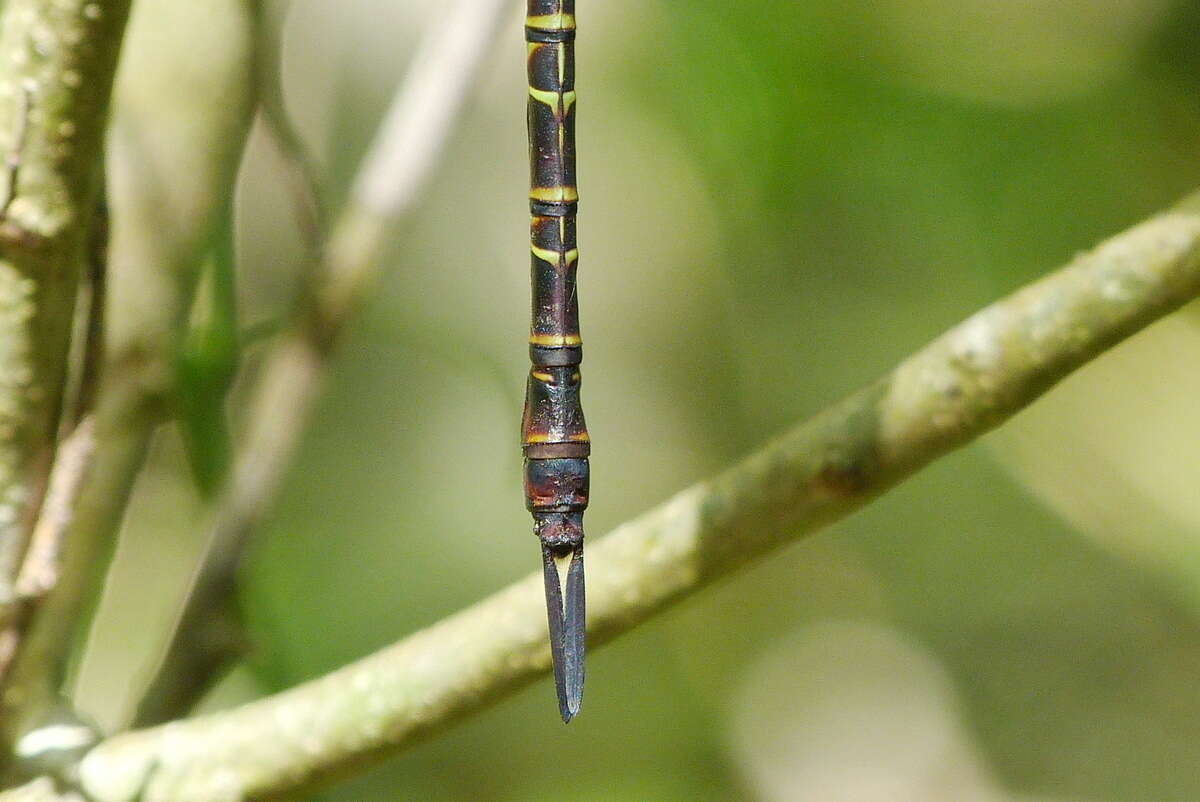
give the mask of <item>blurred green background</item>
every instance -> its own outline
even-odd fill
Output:
[[[1200,4],[1163,0],[641,0],[579,0],[579,130],[585,406],[595,445],[590,532],[598,535],[748,452],[758,443],[868,380],[970,312],[1200,185]],[[996,434],[942,461],[858,515],[726,581],[593,655],[584,715],[563,728],[547,681],[318,798],[326,800],[796,800],[803,801],[1200,800],[1200,311],[1188,308],[1078,373]],[[416,220],[396,232],[382,283],[343,344],[316,419],[245,577],[244,597],[257,647],[209,703],[216,706],[290,686],[402,637],[534,570],[538,555],[519,489],[518,425],[527,355],[528,277],[523,45],[516,8]],[[436,4],[407,0],[299,1],[279,11],[288,108],[341,196]],[[175,432],[164,432],[136,494],[96,642],[79,680],[86,707],[109,726],[121,722],[152,659],[197,549],[199,505]],[[301,253],[279,157],[256,131],[237,192],[239,290],[244,326],[269,325],[287,310]]]

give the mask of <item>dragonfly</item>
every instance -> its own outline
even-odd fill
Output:
[[[575,128],[575,0],[528,0],[525,30],[529,92],[527,108],[530,166],[532,317],[529,348],[531,362],[522,425],[524,495],[541,546],[550,641],[560,713],[568,724],[580,711],[585,676],[586,626],[583,549],[584,539],[583,516],[588,503],[590,441],[580,401],[580,366],[582,358],[576,279],[579,256],[576,234],[577,206]]]

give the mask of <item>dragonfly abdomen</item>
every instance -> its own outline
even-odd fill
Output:
[[[529,348],[531,363],[523,420],[524,480],[526,503],[534,518],[534,531],[542,545],[550,639],[560,711],[566,722],[577,714],[581,702],[584,674],[585,629],[583,559],[583,514],[588,504],[590,443],[579,396],[582,351],[577,298],[576,275],[579,259],[575,219],[579,199],[576,185],[575,122],[574,0],[528,0],[526,23],[530,168],[532,319]],[[570,557],[564,584],[557,561]]]

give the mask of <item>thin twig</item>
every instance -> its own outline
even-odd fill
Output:
[[[95,453],[95,420],[89,416],[80,420],[59,446],[38,517],[15,586],[18,605],[0,635],[0,678],[6,675],[17,650],[34,606],[55,588],[62,568],[61,555],[67,532],[73,518],[81,485]]]
[[[29,602],[42,597],[55,587],[61,567],[61,554],[65,536],[75,512],[75,506],[84,477],[95,452],[95,421],[90,415],[82,419],[60,445],[48,487],[17,584],[18,597]]]
[[[327,213],[324,203],[324,182],[317,163],[287,111],[282,81],[280,37],[275,33],[276,27],[269,24],[265,0],[252,0],[251,6],[255,31],[256,77],[259,89],[259,110],[266,128],[285,163],[286,177],[293,203],[297,224],[305,243],[306,258],[315,263],[320,257],[327,231]]]
[[[354,202],[364,210],[379,217],[396,218],[408,212],[426,184],[430,174],[440,162],[439,157],[474,85],[485,56],[491,52],[503,17],[512,4],[509,0],[459,0],[449,13],[434,20],[415,57],[405,81],[393,101],[356,178],[353,189]]]
[[[78,334],[83,340],[80,358],[80,367],[74,402],[73,414],[65,420],[73,428],[85,415],[93,410],[99,383],[99,374],[104,360],[104,337],[107,300],[110,220],[106,193],[102,185],[102,192],[97,204],[98,208],[89,243],[89,280],[86,285],[87,303],[84,330]]]
[[[589,622],[597,643],[610,639],[750,560],[849,514],[935,459],[995,427],[1091,358],[1200,294],[1200,209],[1166,212],[1111,239],[1060,270],[977,313],[907,359],[877,382],[837,403],[718,476],[690,488],[600,540],[590,552]],[[541,677],[550,669],[540,575],[535,574],[422,632],[319,679],[235,709],[111,738],[88,753],[80,767],[83,787],[98,800],[125,802],[136,793],[150,765],[157,767],[145,795],[180,802],[205,802],[230,798],[264,800],[294,795],[333,775],[395,751]]]
[[[300,291],[300,307],[268,354],[255,386],[231,479],[208,524],[208,545],[177,620],[171,641],[137,712],[138,725],[161,722],[186,713],[224,668],[241,655],[244,646],[233,598],[238,567],[250,535],[275,497],[319,391],[333,343],[375,277],[387,230],[408,212],[439,162],[439,157],[494,42],[511,0],[458,0],[448,19],[440,18],[432,24],[358,174],[347,210],[340,216],[323,258]]]

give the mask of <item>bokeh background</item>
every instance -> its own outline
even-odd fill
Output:
[[[1200,4],[1170,0],[579,0],[579,129],[585,405],[595,444],[590,532],[603,534],[868,380],[963,316],[1200,186]],[[1071,378],[998,432],[940,462],[859,514],[732,577],[593,655],[584,715],[563,728],[548,680],[319,798],[323,800],[753,800],[811,802],[1194,801],[1200,792],[1200,309],[1191,307],[1148,330]],[[518,427],[527,355],[528,275],[523,44],[516,7],[417,217],[395,233],[382,282],[341,347],[319,412],[245,574],[243,598],[257,648],[207,704],[223,706],[313,677],[431,623],[536,568],[538,555],[520,493]],[[301,0],[277,6],[289,111],[329,177],[335,208],[425,26],[436,25],[442,4],[408,0]],[[120,724],[151,662],[198,548],[200,507],[174,431],[164,431],[137,489],[95,645],[78,678],[85,705],[105,725]],[[301,255],[281,160],[258,130],[249,147],[236,198],[242,325],[268,327],[288,310]]]

